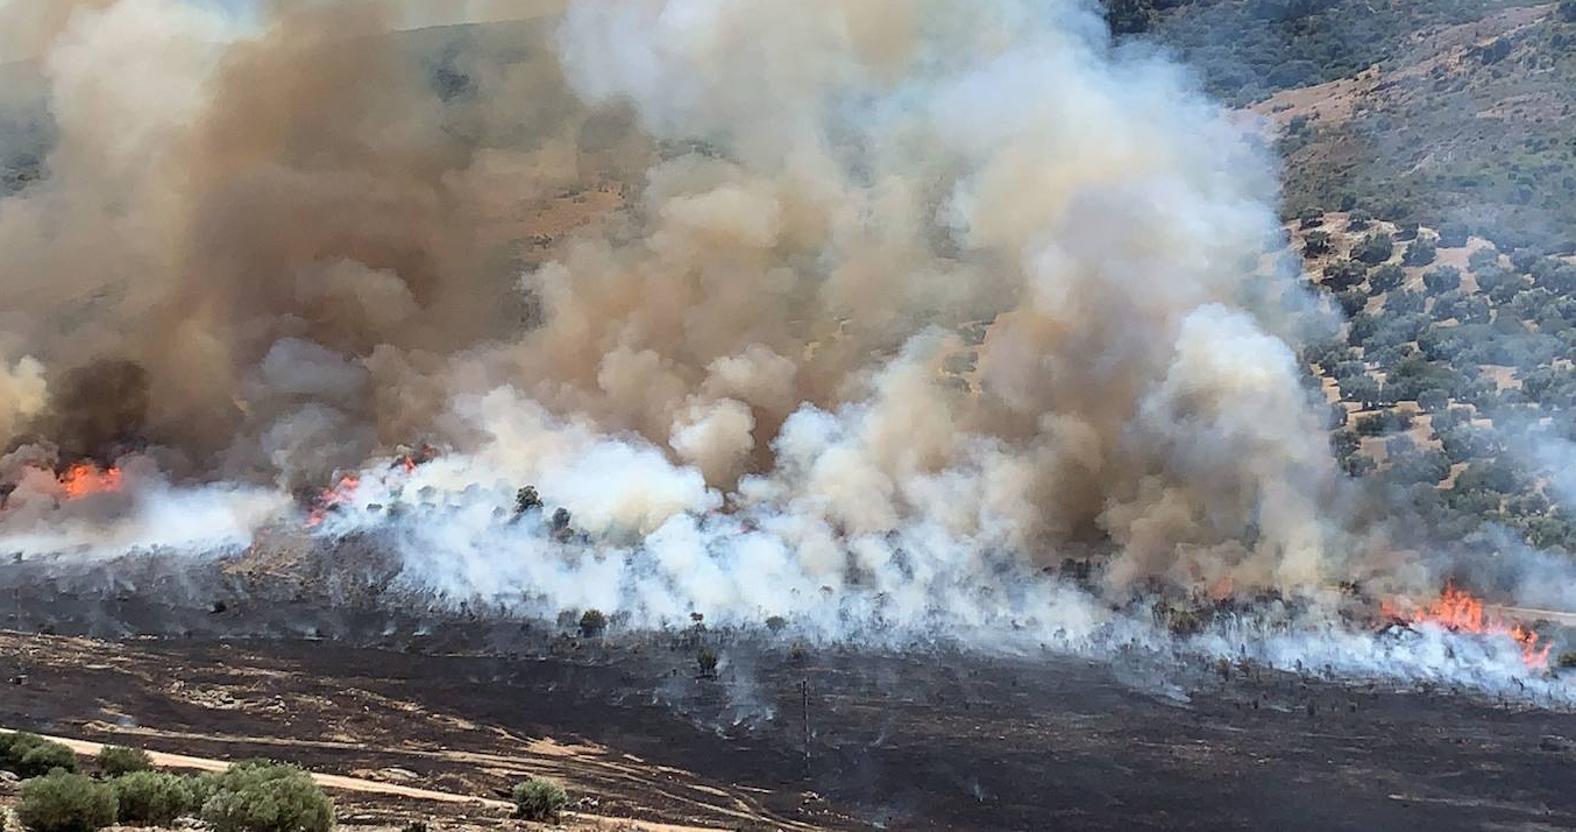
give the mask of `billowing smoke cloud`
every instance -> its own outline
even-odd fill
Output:
[[[596,606],[645,627],[685,621],[693,611],[736,624],[784,614],[818,635],[903,638],[1017,632],[1025,644],[1088,638],[1114,624],[1110,606],[1149,590],[1319,601],[1344,581],[1416,589],[1418,577],[1354,521],[1296,358],[1297,336],[1317,313],[1269,254],[1279,237],[1273,164],[1251,135],[1162,57],[1113,46],[1090,3],[962,0],[643,0],[571,3],[559,23],[506,48],[475,32],[433,45],[389,34],[406,22],[384,5],[282,7],[249,31],[173,0],[117,0],[62,16],[41,65],[57,137],[41,180],[0,203],[0,241],[11,254],[0,328],[40,360],[0,364],[0,384],[32,393],[0,408],[0,435],[110,462],[129,442],[161,467],[141,501],[224,492],[206,514],[227,546],[278,490],[327,485],[348,470],[317,535],[370,534],[400,553],[411,588],[533,611]],[[68,394],[105,367],[133,368],[146,383],[103,404]],[[1101,561],[1102,601],[1039,574],[1069,558]],[[202,548],[187,536],[130,533],[111,522],[103,542]],[[388,466],[397,445],[425,442],[443,451],[428,465]],[[42,550],[49,541],[31,521],[23,534],[0,530],[0,549]],[[151,530],[162,516],[142,509],[122,523]]]

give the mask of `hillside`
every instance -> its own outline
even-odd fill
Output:
[[[1568,130],[1576,93],[1576,2],[1534,4],[1517,0],[1195,0],[1191,2],[1139,2],[1151,11],[1133,26],[1182,56],[1200,75],[1207,89],[1233,104],[1251,108],[1272,122],[1284,163],[1287,216],[1309,209],[1348,210],[1355,207],[1396,220],[1434,224],[1460,222],[1504,248],[1527,247],[1569,253],[1576,250],[1576,142]]]
[[[1567,444],[1576,434],[1576,370],[1568,356],[1576,339],[1576,267],[1568,259],[1519,251],[1508,255],[1457,225],[1438,230],[1369,219],[1362,212],[1309,213],[1287,229],[1323,302],[1340,309],[1350,320],[1329,338],[1306,349],[1308,368],[1331,406],[1332,445],[1343,468],[1410,506],[1419,532],[1442,545],[1505,529],[1542,549],[1576,551],[1576,528],[1568,504]]]

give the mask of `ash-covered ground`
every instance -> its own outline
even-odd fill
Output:
[[[339,582],[282,576],[245,560],[188,561],[184,570],[153,560],[63,568],[13,563],[0,570],[11,634],[0,637],[0,661],[11,683],[0,687],[0,722],[64,735],[131,740],[157,750],[225,757],[269,754],[335,773],[413,771],[423,784],[487,797],[522,773],[549,771],[611,814],[730,828],[1059,829],[1546,829],[1576,826],[1576,716],[1532,702],[1401,683],[1357,683],[1137,650],[1097,661],[1053,652],[1004,658],[935,645],[896,651],[796,642],[790,631],[745,633],[697,626],[683,631],[582,636],[571,623],[519,620],[482,611],[421,613],[382,590],[389,577],[370,565],[338,571]],[[714,678],[701,673],[696,657],[707,650],[719,657]]]

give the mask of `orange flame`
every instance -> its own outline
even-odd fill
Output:
[[[439,454],[438,450],[430,445],[423,444],[420,448],[400,455],[389,467],[394,468],[401,468],[407,473],[412,472],[418,467],[432,461],[437,458]]]
[[[120,469],[113,467],[102,469],[92,463],[81,462],[75,464],[59,475],[58,480],[68,499],[76,499],[90,495],[117,491],[121,488],[122,476]]]
[[[329,513],[340,505],[350,501],[354,496],[360,484],[360,477],[354,474],[348,474],[342,476],[335,486],[322,492],[315,500],[305,525],[310,528],[320,525]]]
[[[1381,609],[1385,616],[1407,623],[1432,623],[1453,632],[1508,637],[1519,646],[1524,661],[1529,668],[1538,669],[1547,667],[1552,644],[1539,645],[1540,636],[1521,623],[1507,623],[1500,616],[1487,614],[1482,600],[1448,582],[1437,599],[1420,608],[1404,608],[1391,601],[1382,602]]]

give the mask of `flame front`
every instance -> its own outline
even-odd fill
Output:
[[[360,485],[360,477],[354,474],[348,474],[341,477],[335,486],[322,492],[314,502],[306,522],[307,528],[316,527],[324,521],[328,513],[340,505],[351,501]]]
[[[1482,600],[1448,582],[1438,598],[1419,608],[1404,608],[1391,600],[1382,603],[1382,613],[1388,617],[1411,624],[1431,623],[1451,631],[1471,634],[1509,637],[1519,646],[1524,661],[1529,668],[1540,669],[1547,667],[1552,644],[1540,644],[1540,636],[1530,628],[1520,623],[1508,623],[1498,616],[1489,614]]]
[[[68,499],[77,499],[88,495],[118,491],[121,487],[122,475],[120,469],[113,467],[102,469],[92,463],[82,462],[73,465],[59,476],[58,480]]]

